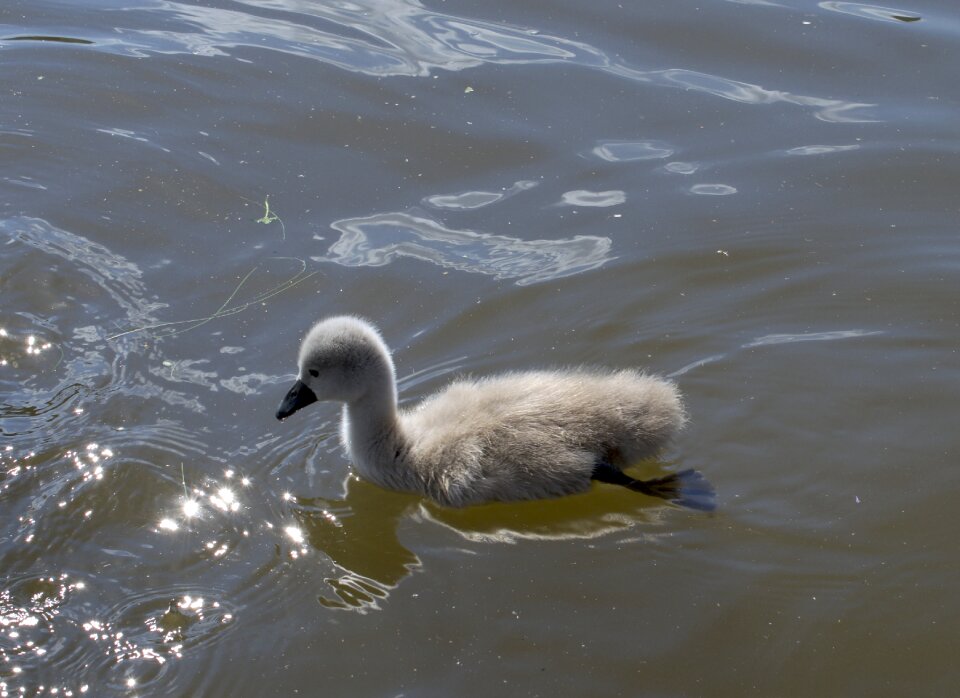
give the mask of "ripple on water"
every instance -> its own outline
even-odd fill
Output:
[[[74,273],[77,281],[69,289],[68,300],[78,304],[92,294],[92,301],[102,303],[104,293],[124,312],[127,321],[134,324],[149,324],[156,321],[152,313],[164,305],[146,299],[147,292],[140,269],[124,257],[115,254],[102,245],[52,225],[42,219],[26,217],[15,217],[0,221],[0,233],[47,256],[41,264],[35,264],[22,253],[14,268],[18,270],[15,279],[4,284],[29,283],[31,292],[39,291],[37,282],[49,277],[50,258],[62,260],[67,266],[55,270],[59,273]],[[54,291],[64,289],[60,278],[50,283],[54,309],[64,302]]]
[[[176,661],[197,652],[210,654],[209,646],[232,628],[238,606],[234,598],[244,592],[223,588],[224,580],[238,580],[239,589],[248,589],[277,567],[278,558],[269,554],[286,537],[278,523],[250,519],[250,478],[228,467],[217,477],[196,474],[196,467],[161,466],[162,454],[139,454],[146,459],[142,464],[123,459],[123,445],[113,444],[110,449],[98,443],[64,455],[59,473],[48,467],[48,481],[36,481],[41,474],[5,449],[0,489],[5,494],[9,483],[24,485],[24,493],[10,500],[26,502],[29,510],[21,516],[5,516],[2,526],[20,529],[19,538],[5,547],[0,565],[6,570],[39,568],[53,560],[89,571],[81,583],[65,575],[9,577],[0,590],[0,624],[13,645],[0,641],[0,660],[17,669],[5,688],[32,691],[43,685],[62,691],[80,691],[84,686],[64,684],[63,677],[82,676],[86,686],[100,696],[109,688],[147,690],[169,674]],[[165,439],[174,444],[184,444],[183,436],[171,428]],[[270,559],[251,574],[258,550]],[[268,539],[268,545],[245,546],[256,534]]]
[[[839,330],[815,332],[781,333],[761,336],[740,345],[738,350],[775,345],[817,341],[832,341],[872,336],[884,333],[878,330],[854,329],[847,330]],[[726,359],[728,355],[724,353],[720,353],[701,358],[670,373],[668,377],[673,378],[678,377],[700,367]]]
[[[55,380],[52,373],[64,362],[63,339],[53,330],[38,325],[35,319],[21,315],[4,317],[4,326],[0,327],[0,385],[6,397],[0,407],[0,434],[11,435],[29,431],[29,420],[47,413],[60,411],[80,390],[80,386]]]
[[[79,581],[62,574],[57,576],[23,577],[8,581],[0,591],[0,618],[6,642],[0,644],[0,660],[4,664],[2,688],[10,695],[44,690],[53,695],[99,694],[108,687],[118,690],[134,688],[143,690],[166,675],[171,663],[215,642],[234,627],[235,609],[223,600],[221,591],[196,585],[177,585],[133,593],[117,593],[95,579]],[[119,596],[124,599],[93,612],[97,597]],[[83,676],[74,683],[64,682],[60,676]]]
[[[64,574],[53,575],[7,576],[0,587],[0,631],[4,635],[0,647],[0,691],[5,695],[21,695],[27,691],[35,691],[39,685],[46,684],[48,691],[84,693],[90,687],[80,679],[73,684],[49,684],[50,667],[56,667],[56,675],[83,675],[85,655],[82,649],[85,643],[82,623],[78,621],[78,598],[86,594],[86,583]]]
[[[215,641],[221,633],[228,631],[233,625],[235,610],[224,598],[226,594],[222,590],[208,589],[193,585],[185,584],[161,588],[155,588],[132,594],[104,612],[101,620],[87,620],[84,627],[105,653],[117,662],[133,660],[147,660],[162,664],[169,659],[178,659],[191,650]]]
[[[95,131],[109,136],[127,139],[139,143],[158,149],[163,152],[170,153],[169,149],[154,143],[146,136],[126,129],[116,128],[102,128]]]
[[[820,8],[873,20],[896,22],[913,22],[920,21],[923,17],[913,12],[891,8],[860,3],[833,1],[825,1],[819,3]]]
[[[156,323],[155,311],[164,305],[149,298],[139,267],[100,244],[36,218],[17,217],[0,221],[0,237],[8,240],[0,270],[0,288],[5,302],[0,314],[0,386],[7,396],[0,407],[4,433],[43,438],[60,430],[78,432],[87,423],[83,403],[115,396],[154,397],[172,404],[192,404],[197,411],[203,408],[191,398],[152,380],[132,380],[137,364],[133,357],[146,352],[146,365],[159,364],[156,347],[146,348],[130,336],[111,341],[105,339],[116,326],[141,326]],[[77,325],[62,326],[66,317]]]
[[[0,538],[8,541],[3,562],[8,567],[26,568],[34,565],[71,540],[93,513],[89,497],[96,496],[90,489],[102,481],[114,453],[110,448],[88,443],[87,448],[62,452],[52,448],[36,451],[23,451],[8,445],[0,456],[0,492],[8,497],[5,515],[0,522]]]

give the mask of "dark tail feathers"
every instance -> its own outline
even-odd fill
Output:
[[[662,498],[680,506],[702,511],[712,511],[716,509],[716,495],[714,489],[702,474],[691,468],[677,473],[658,478],[643,480],[632,479],[624,485],[632,490],[651,496]]]

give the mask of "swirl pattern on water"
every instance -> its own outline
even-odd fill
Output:
[[[442,195],[434,195],[424,198],[423,203],[438,209],[448,209],[462,211],[476,209],[502,201],[518,193],[537,186],[537,181],[521,180],[498,192],[480,191],[469,191],[458,194]]]
[[[0,535],[7,543],[0,554],[0,566],[10,575],[0,590],[0,622],[13,642],[2,649],[2,658],[16,681],[6,687],[47,685],[51,690],[79,693],[85,688],[61,682],[62,676],[100,674],[102,679],[126,690],[131,674],[123,664],[138,661],[137,686],[158,678],[165,661],[214,636],[232,611],[203,585],[154,587],[148,593],[113,578],[124,567],[167,569],[170,560],[155,560],[151,545],[136,541],[130,530],[141,530],[144,517],[161,519],[160,512],[177,503],[189,477],[197,504],[191,525],[219,528],[187,565],[222,558],[245,538],[212,512],[236,509],[240,500],[230,487],[197,476],[194,461],[214,459],[197,430],[157,415],[149,400],[195,412],[204,410],[196,396],[166,387],[175,380],[155,367],[165,368],[160,346],[130,336],[106,339],[114,327],[157,323],[154,313],[164,305],[150,298],[138,266],[100,244],[36,218],[18,217],[0,221],[0,239],[6,238],[0,285],[6,301],[0,317],[0,384],[5,390],[0,409],[0,431],[6,439],[0,458],[0,494],[5,506]],[[99,568],[98,576],[79,582],[62,569],[88,569]],[[94,611],[101,597],[120,604],[115,610]],[[156,533],[171,536],[168,524]],[[143,669],[143,660],[154,663],[152,670]],[[180,597],[174,608],[168,607],[172,597]],[[215,601],[196,605],[198,597]]]
[[[11,269],[0,284],[7,304],[0,321],[4,337],[0,337],[0,383],[9,393],[0,409],[5,434],[50,431],[60,424],[85,421],[83,405],[86,401],[128,395],[144,398],[152,397],[202,413],[203,407],[196,398],[143,377],[151,365],[162,363],[158,347],[145,347],[130,336],[107,341],[110,331],[121,326],[142,326],[158,322],[154,313],[166,305],[149,297],[138,266],[95,242],[36,218],[16,217],[0,221],[0,233],[9,239],[3,267]],[[60,328],[60,317],[85,318],[91,324]],[[140,361],[147,363],[143,372],[139,369]]]
[[[774,334],[758,337],[739,346],[738,349],[747,349],[757,347],[804,342],[832,341],[855,338],[866,337],[883,334],[880,330],[850,329],[832,331]],[[672,378],[678,377],[705,365],[727,359],[727,353],[721,353],[702,358],[670,373],[668,376]]]
[[[849,144],[847,145],[812,145],[795,147],[786,151],[786,155],[804,156],[817,155],[855,150],[859,149],[861,145],[855,144]]]
[[[158,302],[150,302],[145,299],[146,288],[142,281],[142,273],[134,263],[112,252],[102,245],[75,234],[58,228],[41,219],[28,217],[14,217],[0,222],[0,229],[10,237],[44,253],[58,257],[76,266],[78,272],[93,281],[98,289],[103,290],[124,311],[129,322],[146,324],[154,321],[153,312],[165,306]]]
[[[920,16],[912,12],[892,8],[859,3],[835,1],[831,0],[820,2],[819,6],[825,9],[855,16],[874,20],[896,22],[913,22],[921,20]]]
[[[238,3],[244,11],[163,1],[111,12],[105,20],[116,31],[99,35],[91,48],[142,56],[152,53],[186,53],[209,56],[238,56],[243,49],[274,50],[374,76],[425,76],[436,70],[460,71],[486,64],[504,65],[569,63],[633,81],[690,90],[748,104],[788,103],[811,109],[818,119],[837,122],[863,122],[876,120],[859,114],[860,109],[876,105],[792,93],[684,68],[648,69],[636,68],[587,43],[539,32],[535,29],[433,12],[415,0],[389,0],[381,2],[312,4],[306,11],[302,4],[284,0]],[[158,14],[170,29],[155,29]],[[143,20],[144,13],[155,15],[151,23]]]
[[[311,257],[314,261],[335,263],[347,266],[383,266],[403,256],[418,259],[446,268],[490,275],[498,279],[515,279],[518,285],[526,285],[567,276],[597,268],[614,258],[610,253],[612,241],[606,237],[577,235],[571,238],[552,240],[528,240],[461,229],[453,229],[424,216],[401,212],[392,212],[335,221],[330,225],[340,233],[340,238],[329,247],[326,255]]]
[[[562,193],[561,203],[565,205],[587,207],[598,207],[602,208],[616,206],[622,204],[626,201],[626,193],[621,190],[595,191],[581,190],[573,190]]]

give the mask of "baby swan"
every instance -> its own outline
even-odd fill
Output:
[[[568,370],[513,372],[482,379],[461,378],[409,410],[398,410],[394,367],[390,352],[376,328],[358,317],[340,316],[319,321],[306,335],[299,350],[299,376],[275,414],[281,420],[319,399],[342,402],[341,442],[361,477],[389,489],[425,495],[442,505],[459,507],[487,502],[555,497],[589,490],[592,480],[615,484],[696,509],[714,509],[713,488],[693,469],[651,480],[634,480],[621,469],[656,454],[686,421],[679,392],[673,383],[632,370],[606,371]]]

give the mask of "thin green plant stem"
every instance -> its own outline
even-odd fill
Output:
[[[171,336],[194,329],[215,319],[226,317],[239,313],[254,305],[261,303],[282,293],[316,275],[319,271],[306,272],[306,263],[303,259],[292,257],[276,257],[275,259],[295,260],[300,263],[301,268],[298,272],[288,279],[247,301],[236,306],[228,307],[244,285],[261,265],[257,265],[246,274],[217,310],[212,314],[205,317],[163,322],[135,328],[109,336],[108,341],[139,332],[154,330],[184,325],[192,326],[170,331],[159,336],[164,337]]]

